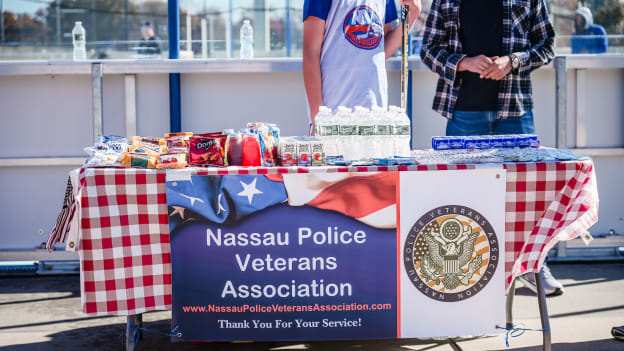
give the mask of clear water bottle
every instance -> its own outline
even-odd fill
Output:
[[[240,34],[240,59],[254,59],[253,36],[253,28],[251,25],[249,20],[244,20],[243,26],[241,27]]]
[[[387,153],[388,151],[390,157],[398,156],[397,141],[397,137],[395,134],[395,125],[397,124],[398,116],[400,109],[395,106],[390,106],[388,110],[385,115],[387,120],[390,127],[388,141],[388,148]]]
[[[370,110],[360,106],[356,106],[354,116],[358,130],[358,134],[356,138],[355,148],[356,152],[355,159],[369,159],[373,157],[373,150],[374,124],[372,119]]]
[[[382,158],[391,157],[393,147],[390,145],[392,142],[392,134],[391,136],[392,123],[385,109],[380,107],[375,106],[372,109],[373,122],[375,126],[375,133],[373,141],[374,153],[374,158]]]
[[[74,27],[72,31],[73,51],[73,60],[77,61],[82,60],[87,60],[86,47],[86,32],[83,26],[81,21],[76,21]]]
[[[406,157],[410,156],[411,152],[410,142],[411,134],[411,124],[409,118],[404,110],[399,107],[393,106],[390,108],[396,111],[395,116],[393,120],[393,135],[395,142],[396,156],[401,156]]]
[[[339,127],[339,136],[338,149],[339,153],[343,156],[345,160],[352,160],[352,151],[353,145],[355,141],[355,137],[357,132],[357,128],[355,124],[352,116],[351,109],[343,106],[339,106],[337,110],[336,117]]]
[[[327,156],[337,156],[338,154],[336,140],[338,136],[338,126],[331,111],[332,110],[325,106],[320,106],[317,114],[315,118],[315,134],[323,143],[325,152]]]
[[[325,130],[327,131],[327,139],[330,146],[329,149],[325,151],[327,156],[337,156],[341,155],[339,148],[339,140],[340,136],[339,131],[339,124],[336,115],[332,114],[330,108],[330,114],[328,119],[329,121]]]

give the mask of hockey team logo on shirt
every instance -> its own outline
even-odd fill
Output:
[[[378,47],[383,37],[383,25],[379,17],[372,8],[365,6],[357,6],[347,14],[343,26],[344,34],[346,38],[350,43],[359,48],[369,50],[374,49]]]
[[[404,262],[407,275],[414,286],[425,295],[437,301],[448,302],[460,301],[472,297],[484,288],[492,278],[496,270],[499,259],[499,253],[497,237],[490,222],[478,212],[467,207],[456,205],[449,205],[436,208],[423,215],[412,227],[406,239],[404,246]]]

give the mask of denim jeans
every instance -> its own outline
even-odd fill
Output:
[[[532,111],[526,113],[518,118],[496,119],[497,111],[455,111],[452,120],[448,120],[446,128],[446,136],[453,136],[488,135],[511,134],[534,134],[535,130]]]

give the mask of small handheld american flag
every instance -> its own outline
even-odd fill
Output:
[[[49,252],[50,252],[56,243],[65,242],[66,236],[70,229],[71,222],[73,218],[75,210],[75,200],[73,192],[73,186],[71,181],[71,177],[69,177],[67,183],[66,191],[61,212],[58,217],[55,225],[47,242],[46,247]]]

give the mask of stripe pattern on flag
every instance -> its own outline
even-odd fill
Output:
[[[68,177],[65,195],[62,208],[60,213],[48,239],[46,245],[46,249],[50,252],[56,243],[65,243],[67,233],[69,232],[72,220],[74,216],[76,208],[75,205],[75,199],[73,191],[74,189],[71,181],[71,177]]]

